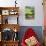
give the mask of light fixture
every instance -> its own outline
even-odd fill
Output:
[[[15,0],[15,8],[17,3],[16,1],[18,0]]]

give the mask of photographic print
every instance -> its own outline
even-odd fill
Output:
[[[28,19],[34,19],[35,14],[35,10],[34,7],[26,6],[25,9],[25,18]]]
[[[9,15],[9,10],[2,10],[2,15]]]

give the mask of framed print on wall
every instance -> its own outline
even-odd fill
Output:
[[[2,15],[9,15],[9,10],[2,10]]]
[[[25,18],[31,20],[29,19],[34,19],[35,13],[35,8],[34,7],[26,6],[25,9]]]

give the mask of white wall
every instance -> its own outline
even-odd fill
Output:
[[[19,24],[22,26],[43,26],[43,11],[42,0],[17,0],[18,4],[19,8],[20,6],[19,12],[20,10],[19,15],[20,15],[19,18]],[[35,8],[35,19],[31,20],[27,20],[26,21],[24,12],[25,8],[24,10],[25,6],[34,6]],[[16,0],[0,0],[0,6],[3,6],[1,7],[6,6],[6,7],[9,6],[14,6],[15,5],[14,1]]]
[[[19,12],[21,13],[20,18],[22,18],[18,20],[20,20],[20,23],[23,27],[23,25],[26,26],[24,25],[29,26],[42,26],[43,24],[43,11],[42,0],[23,0],[25,1],[21,0],[20,2],[21,2],[20,6],[21,4],[21,8],[19,9],[23,9]],[[35,19],[33,20],[25,20],[24,10],[25,6],[34,6],[35,8]]]

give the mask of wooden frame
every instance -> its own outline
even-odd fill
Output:
[[[9,15],[9,10],[2,10],[2,15]]]
[[[32,6],[26,6],[25,9],[25,19],[28,20],[34,19],[35,13],[35,8]]]

